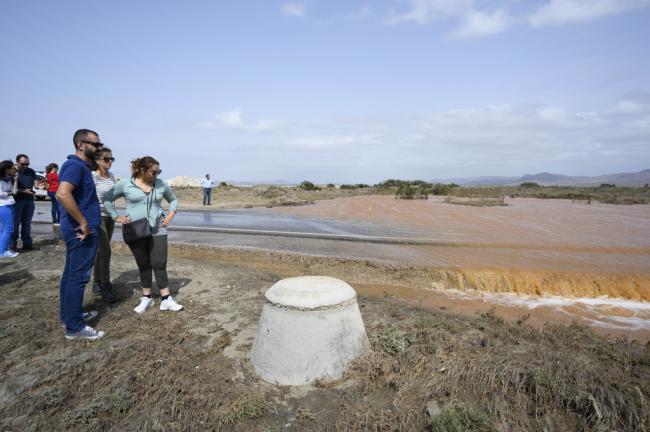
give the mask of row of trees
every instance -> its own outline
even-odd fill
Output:
[[[396,189],[395,195],[397,198],[410,199],[425,199],[430,195],[448,195],[453,188],[460,186],[454,183],[448,184],[432,183],[421,180],[410,180],[388,179],[372,186],[377,189]],[[303,180],[298,187],[306,191],[314,191],[319,190],[322,188],[307,180]],[[343,184],[339,186],[340,189],[349,190],[367,188],[372,187],[367,184],[360,183],[358,184]],[[329,183],[326,188],[334,188],[336,185]]]

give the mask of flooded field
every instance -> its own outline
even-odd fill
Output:
[[[622,205],[588,204],[563,200],[509,199],[506,207],[477,207],[450,205],[438,197],[427,200],[398,200],[388,196],[365,196],[321,201],[311,206],[265,209],[269,212],[383,224],[417,233],[424,238],[439,239],[440,245],[400,246],[408,260],[430,270],[431,279],[413,289],[368,288],[369,292],[386,292],[427,307],[447,307],[455,311],[481,311],[495,306],[503,315],[514,316],[529,313],[535,321],[553,320],[568,321],[577,318],[610,334],[634,332],[646,339],[650,329],[650,205]]]

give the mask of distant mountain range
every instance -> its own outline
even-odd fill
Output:
[[[533,175],[527,174],[521,177],[502,177],[496,176],[465,178],[454,178],[438,180],[433,180],[433,182],[448,183],[454,183],[466,186],[495,186],[518,185],[525,182],[533,182],[545,186],[598,186],[603,183],[614,184],[617,186],[641,187],[650,183],[650,168],[636,173],[618,173],[595,176],[570,176],[545,172],[541,172]]]

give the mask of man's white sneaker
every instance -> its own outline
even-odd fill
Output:
[[[145,312],[145,310],[154,305],[154,300],[151,298],[145,297],[141,297],[140,302],[134,309],[135,313],[141,314]]]
[[[8,250],[6,251],[0,255],[0,257],[9,258],[14,258],[18,256],[18,254],[19,253]]]
[[[71,340],[76,339],[80,339],[95,340],[101,338],[105,335],[104,331],[98,331],[87,325],[83,329],[76,333],[69,333],[65,335],[65,338]]]
[[[177,303],[176,302],[172,296],[170,296],[166,299],[161,301],[160,306],[160,310],[163,311],[179,311],[183,309],[183,306]]]

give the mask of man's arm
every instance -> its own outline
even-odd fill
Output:
[[[56,197],[60,204],[64,207],[68,214],[74,218],[78,222],[81,233],[77,234],[77,238],[81,240],[85,239],[90,233],[87,220],[79,208],[72,194],[75,189],[75,185],[65,181],[62,181],[59,185],[56,195]]]

